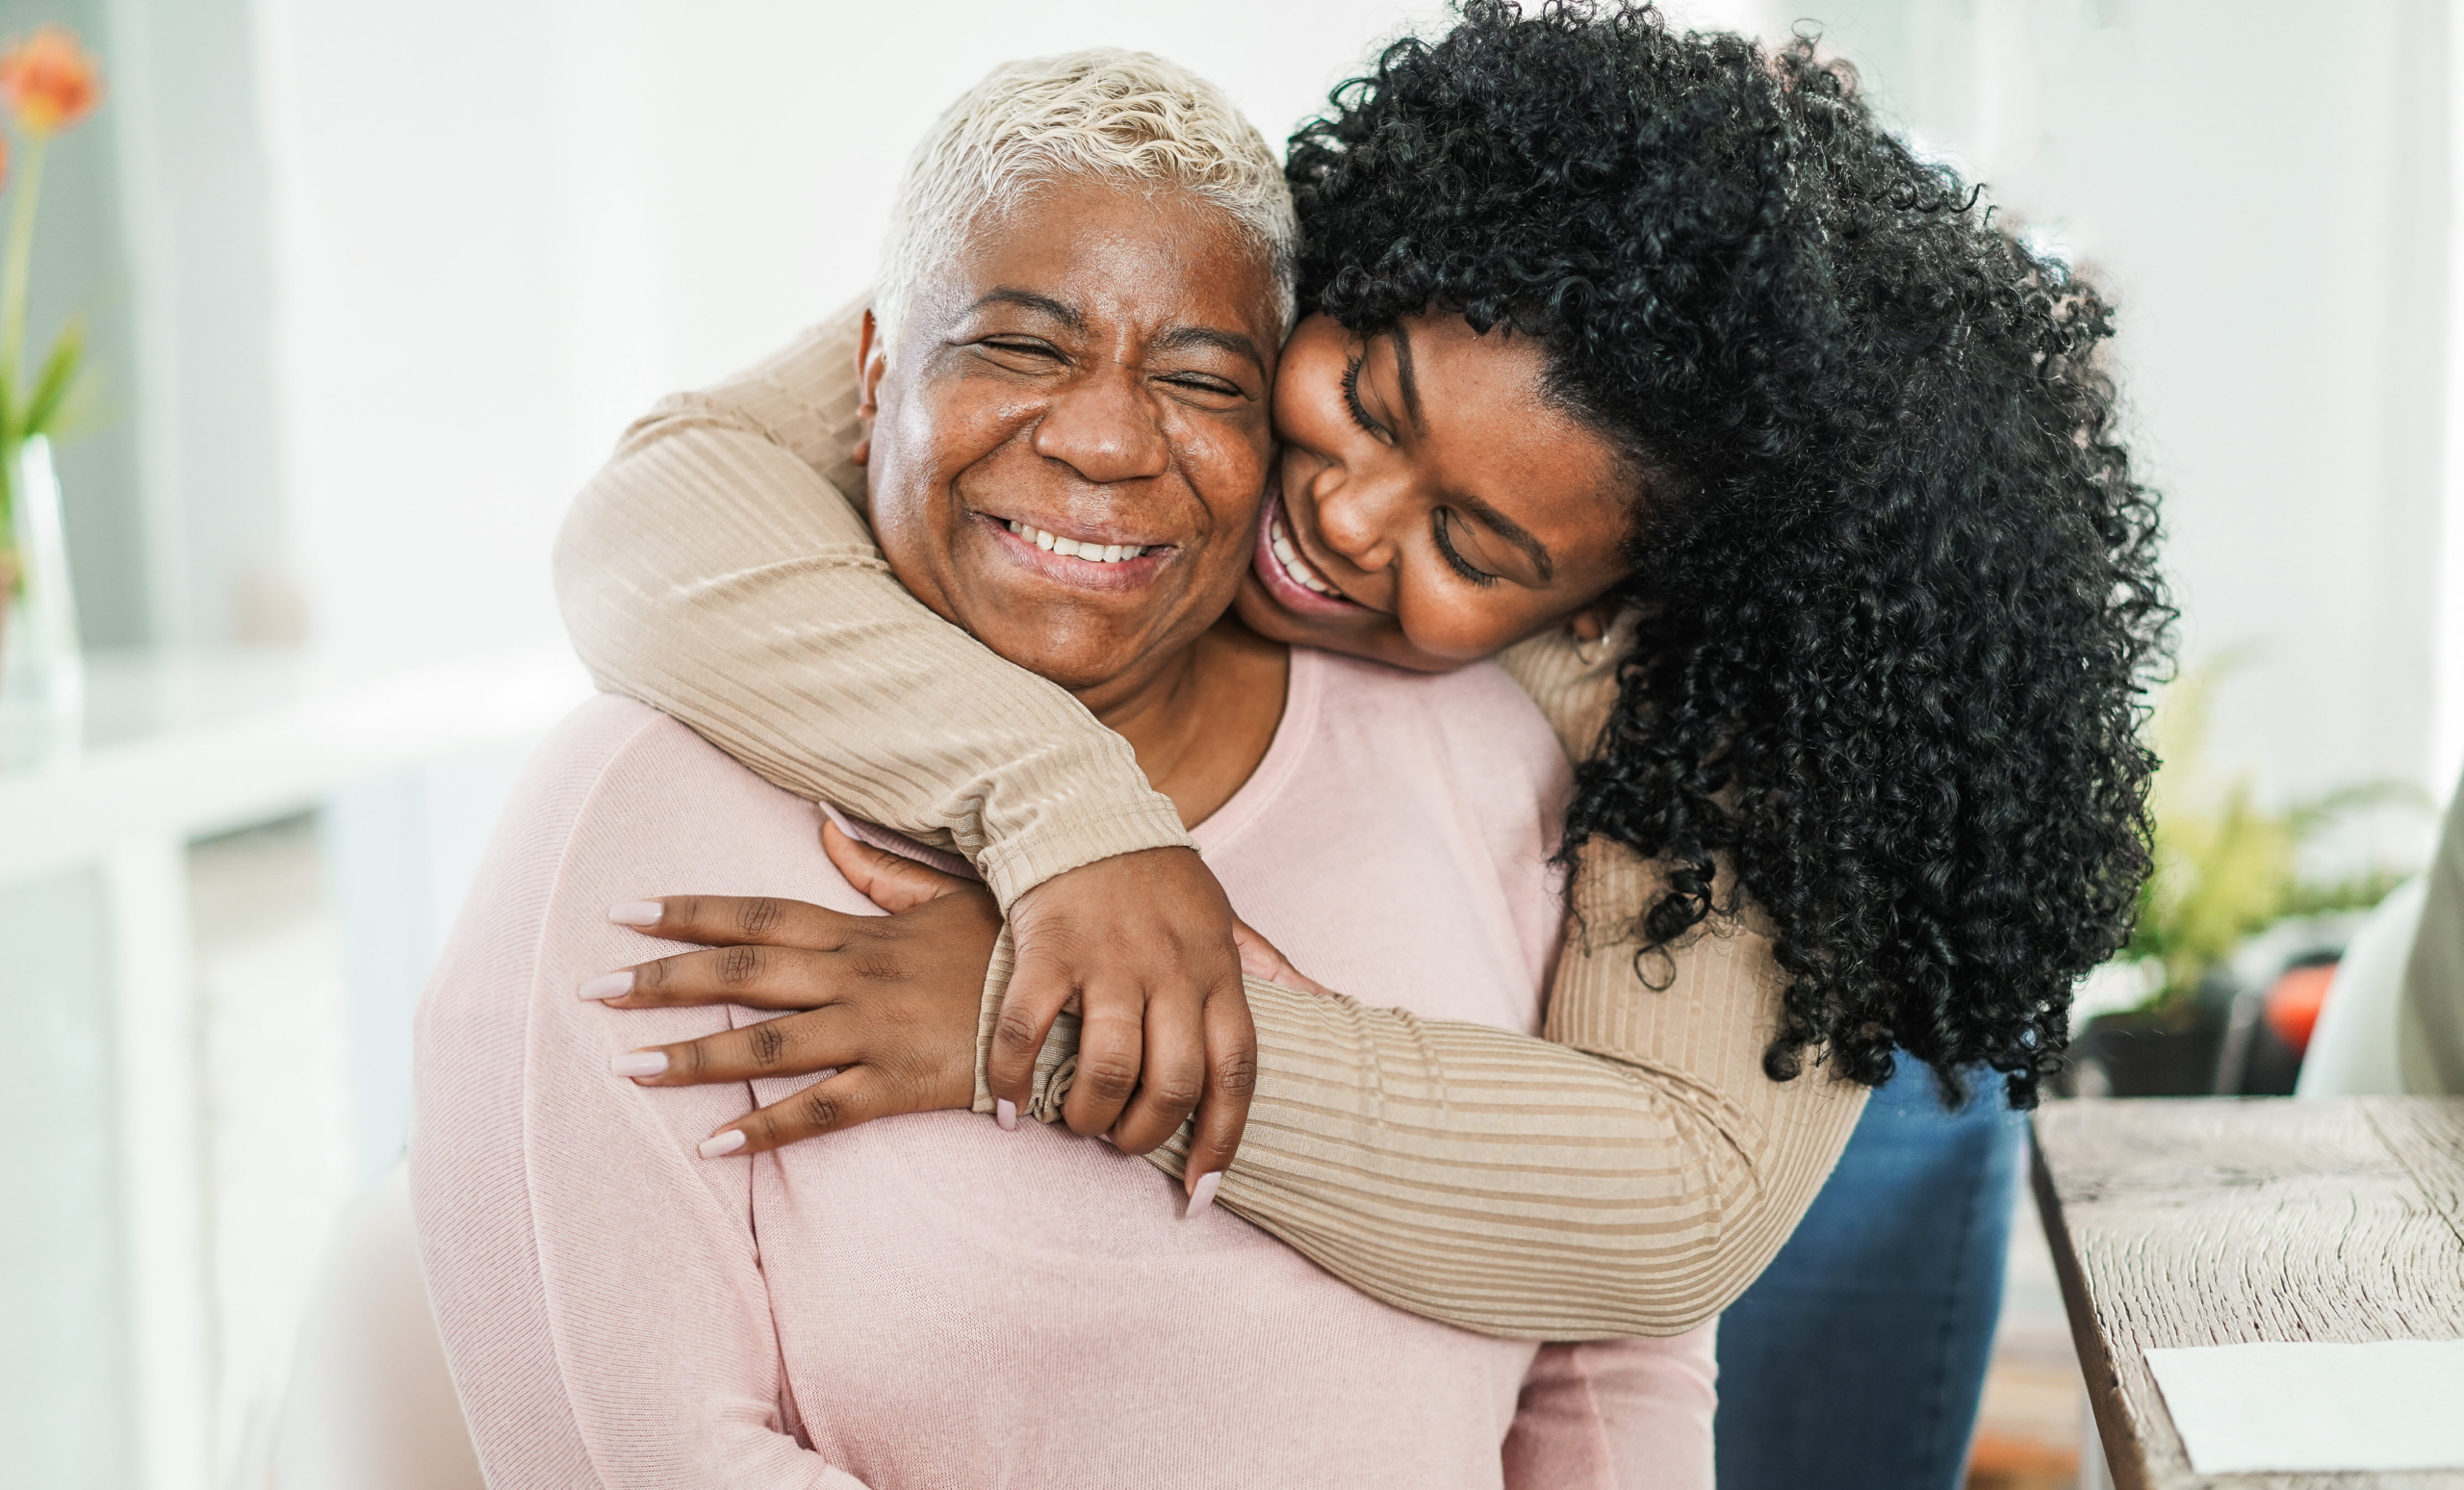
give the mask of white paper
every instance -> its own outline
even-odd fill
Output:
[[[2204,1474],[2464,1469],[2464,1340],[2349,1344],[2267,1343],[2147,1350],[2147,1359],[2195,1472]]]

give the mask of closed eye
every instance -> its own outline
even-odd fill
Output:
[[[1049,344],[1042,341],[1004,337],[984,339],[975,344],[980,350],[1014,357],[1050,363],[1064,360],[1060,351]]]
[[[1500,577],[1473,566],[1460,554],[1450,535],[1450,516],[1446,508],[1438,508],[1432,514],[1433,532],[1437,548],[1448,564],[1457,575],[1476,585],[1486,586],[1495,584]]]
[[[1362,354],[1354,353],[1348,357],[1341,382],[1342,395],[1350,417],[1362,430],[1382,441],[1391,443],[1391,434],[1369,416],[1359,397],[1358,384],[1364,362]]]
[[[1239,386],[1219,377],[1196,373],[1186,373],[1166,377],[1164,381],[1189,391],[1212,396],[1236,398],[1244,397],[1244,392]]]

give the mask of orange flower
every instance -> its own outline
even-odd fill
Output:
[[[98,61],[85,50],[72,31],[50,23],[0,52],[0,90],[24,130],[38,138],[73,124],[89,114],[100,99],[101,86]]]

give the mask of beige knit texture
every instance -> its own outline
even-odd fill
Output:
[[[1681,1332],[1725,1308],[1775,1254],[1828,1176],[1862,1109],[1866,1090],[1815,1070],[1784,1084],[1763,1075],[1760,1056],[1779,1024],[1782,979],[1758,916],[1704,927],[1639,976],[1631,926],[1658,884],[1654,869],[1615,844],[1587,850],[1542,1040],[1248,983],[1260,1042],[1260,1082],[1247,1131],[1219,1200],[1367,1293],[1417,1313],[1488,1333],[1548,1340]],[[601,685],[668,711],[774,784],[968,855],[1004,906],[1054,874],[1127,851],[1190,842],[1168,802],[1149,787],[1127,746],[1060,688],[1006,663],[906,594],[869,539],[857,466],[856,306],[808,332],[777,357],[707,392],[669,398],[634,427],[576,501],[556,546],[556,590],[578,650]],[[1586,649],[1554,632],[1501,656],[1575,754],[1596,742],[1613,698],[1613,645]],[[1075,1054],[1066,1025],[1043,1053],[1032,1114],[1050,1121]],[[1006,935],[986,988],[988,1031],[1011,964]],[[1177,1175],[1180,1139],[1151,1157]]]

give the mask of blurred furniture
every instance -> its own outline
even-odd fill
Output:
[[[2366,920],[2341,960],[2305,1056],[2295,1094],[2303,1097],[2400,1094],[2405,1091],[2399,1061],[2399,1026],[2408,960],[2426,903],[2427,881],[2415,877],[2389,893]]]
[[[210,1120],[196,1011],[186,851],[199,838],[357,801],[370,820],[433,817],[390,809],[456,761],[516,759],[589,689],[562,648],[496,655],[380,677],[328,670],[298,655],[95,655],[81,731],[64,743],[49,722],[0,711],[0,1000],[23,1057],[0,1091],[0,1442],[9,1446],[11,1482],[204,1490],[237,1453],[235,1416],[252,1383],[218,1380],[208,1251]],[[385,1029],[400,1024],[398,1043],[357,1056],[402,1092],[372,1142],[387,1162],[398,1151],[407,1097],[408,1002],[425,974],[425,928],[401,923],[431,912],[397,882],[420,845],[379,830],[345,870],[364,886],[365,915],[344,915],[346,939],[380,953]],[[456,796],[472,805],[471,860],[494,808],[479,789]],[[443,874],[431,889],[446,915],[461,892]]]
[[[2053,1102],[2034,1115],[2035,1191],[2061,1280],[2102,1446],[2119,1490],[2186,1490],[2206,1486],[2270,1490],[2336,1486],[2464,1487],[2464,1474],[2201,1477],[2193,1470],[2144,1358],[2149,1349],[2261,1341],[2342,1341],[2464,1337],[2464,1098],[2369,1097],[2313,1101],[2205,1099]]]
[[[398,1164],[374,1189],[352,1203],[341,1219],[301,1333],[275,1437],[266,1490],[484,1490],[484,1481],[452,1385],[419,1263],[406,1167]]]

